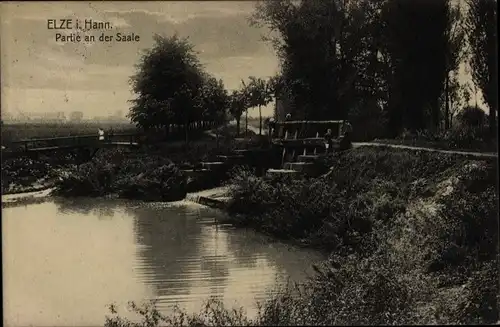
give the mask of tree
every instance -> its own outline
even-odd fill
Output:
[[[248,134],[248,111],[251,107],[250,103],[252,99],[251,98],[251,92],[250,87],[243,81],[245,80],[241,80],[242,85],[241,92],[241,96],[242,96],[244,100],[243,101],[245,105],[245,110],[244,108],[245,114],[245,136],[249,135]]]
[[[362,37],[360,26],[364,22],[361,10],[356,11],[356,15],[351,15],[349,10],[357,1],[321,0],[303,1],[299,3],[286,0],[261,2],[257,7],[252,23],[260,25],[266,25],[277,36],[268,38],[275,48],[281,61],[281,75],[287,86],[292,104],[294,108],[300,108],[300,112],[294,113],[296,117],[305,119],[344,118],[347,114],[348,108],[359,98],[355,95],[356,85],[360,69],[357,65],[366,43],[360,41]]]
[[[199,105],[203,120],[218,122],[225,120],[229,104],[229,96],[227,91],[225,88],[222,80],[218,80],[212,76],[206,75],[204,83],[200,91]]]
[[[467,0],[468,10],[466,22],[468,44],[470,53],[469,62],[474,83],[482,92],[485,101],[489,108],[489,125],[491,136],[496,135],[496,114],[498,110],[498,74],[497,67],[498,63],[497,42],[497,0]]]
[[[248,103],[249,107],[258,107],[259,111],[259,122],[260,120],[259,129],[259,135],[262,135],[262,119],[261,106],[264,106],[271,102],[272,98],[272,92],[265,80],[252,76],[249,77],[250,81],[246,87],[246,91],[248,95]]]
[[[428,128],[438,128],[441,121],[440,113],[441,109],[439,100],[444,88],[448,67],[446,63],[449,44],[450,5],[448,0],[417,1],[399,0],[389,0],[383,8],[382,19],[381,23],[384,52],[387,56],[390,69],[386,77],[390,97],[388,105],[388,129],[394,137],[405,127],[413,131]],[[430,120],[431,126],[427,125]]]
[[[181,39],[175,35],[171,37],[165,37],[155,34],[154,39],[155,43],[153,47],[145,52],[136,66],[136,73],[130,79],[133,91],[137,97],[132,101],[132,106],[128,115],[137,126],[147,130],[153,128],[165,128],[167,133],[171,123],[176,123],[184,126],[187,144],[189,125],[198,115],[200,94],[205,78],[202,68],[192,46],[187,39]]]
[[[237,136],[241,135],[240,134],[240,125],[241,117],[243,113],[246,109],[247,107],[245,94],[240,90],[234,90],[229,97],[229,110],[231,115],[235,118],[237,126]]]
[[[457,85],[458,81],[456,80],[460,64],[463,60],[466,53],[464,45],[465,37],[465,32],[461,13],[460,2],[454,6],[450,5],[449,19],[446,30],[446,40],[447,42],[445,50],[446,60],[446,73],[444,89],[444,102],[445,110],[444,114],[445,130],[449,129],[451,126],[451,121],[454,115],[452,105],[452,96],[458,97],[458,92],[456,92],[460,87]]]
[[[457,73],[451,75],[448,84],[448,90],[447,94],[443,94],[441,98],[448,97],[448,104],[443,107],[443,114],[445,118],[446,123],[449,129],[453,126],[454,118],[460,110],[468,106],[471,99],[470,85],[466,84],[460,84]],[[446,102],[442,99],[443,103]]]

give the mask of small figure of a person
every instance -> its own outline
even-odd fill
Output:
[[[288,125],[287,123],[286,125],[286,122],[290,122],[292,118],[291,119],[291,115],[292,114],[288,113],[285,118],[284,132],[283,130],[283,132],[286,140],[288,132],[290,129]]]
[[[348,122],[350,121],[344,120],[342,126],[342,136],[343,134],[345,138],[347,136],[351,136],[350,135],[352,131],[352,125]]]
[[[332,152],[333,144],[333,134],[331,129],[328,129],[324,136],[325,141],[326,153],[328,153]]]
[[[108,132],[107,139],[108,137],[108,141],[112,141],[112,138],[114,134],[114,131],[112,127],[111,127]]]
[[[341,139],[341,146],[342,148],[346,148],[350,147],[352,130],[352,125],[348,122],[350,121],[345,120],[342,125],[342,129],[341,130],[342,134]]]
[[[105,137],[104,136],[104,130],[101,128],[99,128],[98,131],[98,137],[99,141],[104,141]]]
[[[269,135],[272,137],[274,130],[276,126],[276,123],[274,118],[272,116],[270,119],[269,117],[268,125],[269,131]]]

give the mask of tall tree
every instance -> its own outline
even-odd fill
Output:
[[[453,116],[452,110],[454,110],[452,107],[453,96],[458,96],[457,91],[459,87],[456,80],[460,66],[460,64],[464,59],[466,54],[464,45],[465,37],[465,32],[461,4],[460,2],[454,5],[449,4],[449,10],[448,21],[445,33],[446,37],[446,45],[445,49],[446,61],[446,72],[444,88],[444,119],[445,129],[449,129],[451,125],[451,120]]]
[[[241,117],[245,111],[247,107],[246,98],[245,94],[240,90],[233,90],[229,97],[229,111],[231,115],[235,118],[237,127],[237,136],[241,135],[240,134],[240,127]]]
[[[154,39],[155,43],[151,49],[145,51],[136,67],[136,73],[131,77],[130,82],[136,97],[132,102],[132,106],[128,115],[135,124],[143,129],[160,128],[167,128],[172,123],[184,125],[187,143],[189,125],[192,120],[199,117],[198,106],[200,94],[205,78],[201,65],[191,45],[187,39],[182,39],[176,36],[166,37],[155,35]]]
[[[269,39],[275,47],[281,60],[281,74],[290,90],[291,98],[295,108],[300,108],[300,112],[294,113],[297,118],[318,119],[327,118],[342,118],[346,116],[348,109],[357,99],[355,95],[356,82],[360,76],[358,64],[363,52],[364,43],[360,42],[361,33],[359,24],[364,22],[358,16],[350,14],[350,9],[356,1],[326,0],[314,0],[298,2],[284,0],[263,2],[258,5],[253,22],[262,25],[266,25],[276,35]]]
[[[471,98],[471,93],[468,84],[461,84],[458,79],[458,74],[453,74],[450,78],[448,84],[448,90],[447,94],[443,94],[443,97],[448,96],[448,106],[444,108],[444,113],[448,128],[451,128],[453,125],[454,117],[464,108],[468,106]]]
[[[470,49],[470,64],[474,83],[482,92],[485,101],[489,108],[489,122],[490,132],[493,137],[496,133],[496,114],[498,110],[498,77],[497,20],[497,0],[467,0],[468,9],[467,20],[466,19],[468,44]]]
[[[388,109],[389,127],[392,136],[397,135],[404,126],[414,131],[428,127],[438,128],[441,120],[439,98],[443,91],[447,68],[446,63],[447,38],[448,40],[447,30],[449,23],[449,0],[427,0],[419,1],[397,0],[389,0],[383,9],[382,30],[383,44],[390,63],[390,72],[387,76],[390,96]]]
[[[199,104],[201,113],[203,120],[212,121],[219,123],[225,120],[229,106],[229,96],[227,91],[224,86],[223,81],[215,78],[207,74],[205,81],[200,91],[200,95]]]
[[[248,103],[249,107],[258,107],[259,111],[259,135],[262,135],[262,116],[261,107],[265,106],[271,102],[272,98],[272,92],[267,83],[264,79],[249,76],[250,82],[246,85],[248,94]]]

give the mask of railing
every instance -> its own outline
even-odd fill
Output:
[[[134,133],[128,133],[124,134],[105,135],[103,140],[99,140],[99,136],[95,134],[62,137],[58,137],[34,139],[30,139],[10,142],[9,144],[4,144],[9,151],[23,151],[27,152],[31,150],[42,149],[47,149],[68,148],[82,146],[88,146],[95,145],[97,146],[101,143],[116,143],[121,142],[130,144],[139,143],[140,141],[140,134]]]
[[[287,161],[294,161],[297,155],[301,154],[305,155],[309,153],[316,155],[316,154],[324,152],[326,148],[324,136],[329,129],[331,129],[333,139],[336,139],[334,148],[341,148],[342,125],[347,121],[341,120],[331,120],[329,121],[294,121],[276,122],[273,131],[271,131],[271,140],[273,144],[278,145],[282,147],[282,154],[281,163],[283,168]]]
[[[329,128],[332,130],[333,137],[337,136],[341,137],[341,128],[344,123],[344,120],[332,120],[330,121],[294,121],[276,122],[274,130],[272,133],[272,139],[299,139],[318,138],[322,138]]]

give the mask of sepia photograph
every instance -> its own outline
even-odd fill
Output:
[[[0,6],[2,304],[4,326],[90,326],[119,327],[206,326],[451,325],[500,325],[498,166],[498,49],[497,0],[290,0],[218,1],[3,1]]]

